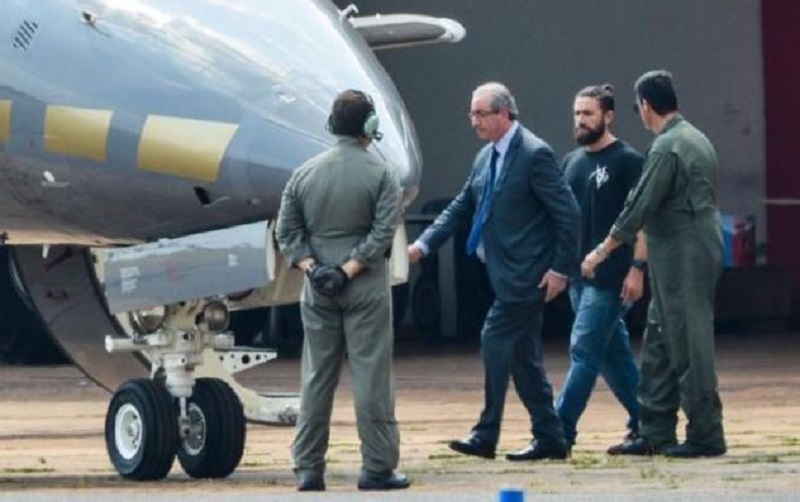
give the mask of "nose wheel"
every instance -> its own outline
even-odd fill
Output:
[[[185,414],[181,415],[175,399],[160,382],[144,379],[132,380],[122,385],[112,397],[106,418],[105,431],[107,450],[113,466],[123,478],[138,481],[160,480],[169,473],[176,455],[185,473],[193,478],[225,478],[235,470],[243,455],[246,432],[246,424],[241,403],[229,385],[219,379],[201,378],[196,381],[192,396],[185,401]]]
[[[173,398],[162,384],[148,379],[135,379],[127,382],[120,386],[111,399],[106,417],[105,428],[106,445],[110,459],[114,467],[123,478],[140,481],[155,480],[165,477],[171,468],[179,443],[178,422],[176,418],[176,408]]]
[[[242,405],[230,386],[221,380],[200,377],[196,382],[192,396],[187,400],[184,438],[177,454],[179,462],[186,474],[193,478],[224,478],[233,472],[238,465],[243,454],[246,434],[245,420]]]
[[[233,472],[242,458],[246,433],[245,410],[242,400],[231,385],[222,379],[203,376],[202,369],[213,364],[221,365],[219,359],[237,361],[238,350],[232,350],[234,337],[226,331],[228,316],[227,306],[221,302],[199,299],[148,310],[146,314],[136,313],[136,335],[131,338],[106,337],[106,348],[111,352],[140,352],[151,362],[153,380],[131,380],[122,385],[113,396],[106,421],[106,440],[111,462],[123,478],[138,480],[160,479],[168,474],[176,455],[182,468],[191,478],[224,478]],[[250,351],[241,357],[241,367],[253,366],[268,361],[270,354],[265,351]]]

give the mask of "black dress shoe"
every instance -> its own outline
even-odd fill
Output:
[[[296,470],[295,472],[297,480],[297,491],[325,491],[325,485],[323,476],[320,472],[305,470]]]
[[[547,459],[565,459],[569,456],[570,450],[564,443],[544,443],[534,440],[529,446],[517,452],[507,454],[506,459],[510,461],[533,461]]]
[[[449,442],[449,447],[456,452],[488,459],[495,459],[495,446],[488,443],[476,436],[471,436],[462,440],[457,440]]]
[[[663,455],[668,457],[685,458],[711,457],[720,456],[726,453],[726,447],[724,444],[719,446],[704,445],[700,445],[693,443],[685,442],[681,444],[669,447],[664,449]]]
[[[380,474],[364,472],[359,479],[357,486],[359,490],[388,490],[405,489],[410,486],[410,479],[405,475],[396,473],[392,471],[388,471]]]
[[[662,454],[666,448],[675,446],[675,443],[668,442],[656,445],[652,444],[645,437],[637,437],[632,440],[626,440],[619,444],[609,447],[607,451],[608,455],[623,455],[646,456],[650,456]]]

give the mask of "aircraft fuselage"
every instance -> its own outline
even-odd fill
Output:
[[[397,168],[409,201],[417,191],[421,167],[416,135],[397,91],[363,40],[328,0],[243,0],[235,2],[160,0],[7,0],[0,9],[0,34],[6,43],[0,46],[0,233],[7,244],[48,243],[98,245],[129,243],[188,234],[274,217],[283,185],[295,168],[336,140],[323,129],[334,95],[346,88],[359,88],[373,95],[385,138],[374,149]]]

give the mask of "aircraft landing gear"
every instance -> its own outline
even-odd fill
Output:
[[[116,470],[123,478],[140,481],[155,480],[165,477],[171,468],[179,443],[178,423],[175,417],[175,405],[172,397],[161,383],[146,379],[136,379],[124,383],[113,395],[106,415],[105,432],[106,444],[110,459]]]
[[[215,379],[203,378],[197,380],[192,397],[188,399],[186,405],[187,424],[188,429],[177,455],[181,466],[191,478],[224,478],[233,472],[240,462],[244,449],[246,430],[242,405],[233,391],[225,382]]]
[[[122,384],[112,398],[106,418],[105,434],[107,448],[111,462],[123,478],[142,481],[160,479],[168,475],[176,455],[185,472],[192,478],[224,478],[235,470],[243,455],[246,430],[244,409],[240,399],[229,384],[218,378],[196,378],[196,372],[205,362],[219,364],[217,351],[231,351],[234,337],[224,331],[227,327],[227,311],[225,305],[217,301],[197,300],[168,306],[144,315],[138,313],[138,334],[133,338],[106,338],[106,348],[110,351],[140,351],[151,361],[153,380],[135,379]],[[264,363],[275,356],[267,351],[247,351],[250,357]]]

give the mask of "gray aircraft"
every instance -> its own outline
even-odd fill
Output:
[[[4,0],[0,13],[0,234],[10,261],[10,279],[19,295],[75,364],[96,382],[114,392],[106,419],[105,435],[111,462],[123,477],[138,480],[163,478],[176,458],[191,477],[226,477],[239,465],[245,441],[245,421],[292,422],[292,397],[263,396],[238,384],[232,374],[275,357],[274,351],[236,348],[227,327],[230,311],[296,302],[302,278],[288,269],[276,252],[271,231],[282,188],[294,168],[335,141],[324,129],[331,100],[344,88],[362,89],[374,98],[384,138],[373,150],[397,168],[408,205],[418,192],[422,165],[413,125],[391,81],[372,54],[374,49],[462,39],[464,31],[455,21],[412,15],[358,17],[356,7],[340,10],[327,0]],[[406,279],[405,253],[398,252],[391,271],[398,282]],[[406,240],[401,228],[394,243],[402,251]]]

